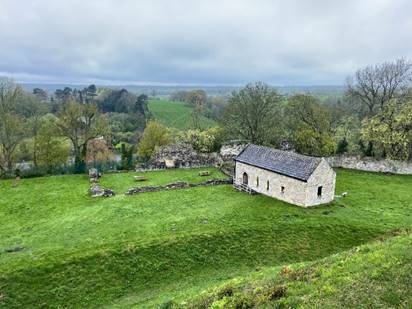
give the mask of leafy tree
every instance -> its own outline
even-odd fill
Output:
[[[133,168],[133,153],[135,152],[135,148],[134,145],[127,145],[124,143],[122,143],[121,146],[121,161],[122,169],[127,170]]]
[[[95,98],[97,95],[97,89],[95,85],[93,84],[89,86],[88,87],[83,89],[83,94],[85,103],[93,103]]]
[[[67,102],[71,100],[74,100],[73,95],[73,90],[69,87],[65,87],[63,90],[59,89],[56,90],[54,94],[55,97],[57,101],[62,102]]]
[[[63,106],[58,116],[59,119],[57,124],[60,134],[66,137],[72,142],[75,160],[76,172],[84,172],[85,168],[85,164],[88,142],[93,139],[100,136],[104,136],[109,134],[107,118],[99,114],[96,104],[81,104],[74,101],[70,101]]]
[[[348,152],[348,140],[347,142],[346,137],[345,137],[339,141],[337,145],[336,153],[339,154],[343,154]]]
[[[49,109],[45,101],[40,101],[36,96],[32,95],[25,94],[23,97],[23,103],[19,105],[20,114],[22,112],[27,119],[26,127],[29,129],[26,131],[33,140],[32,155],[33,162],[34,166],[38,166],[37,153],[38,149],[37,145],[38,137],[42,119],[44,115],[46,115]]]
[[[180,139],[184,142],[192,145],[193,149],[200,152],[208,153],[217,151],[220,149],[222,141],[222,129],[217,127],[213,128],[206,130],[202,131],[198,130],[191,130],[184,132]]]
[[[361,131],[361,123],[357,116],[343,116],[340,120],[336,127],[334,128],[333,133],[335,141],[338,143],[337,149],[337,153],[340,153],[341,150],[345,150],[345,153],[354,154],[358,154],[363,151],[360,144],[359,144],[361,136],[360,129]],[[345,145],[343,141],[347,142],[345,149],[339,148]],[[343,145],[339,144],[343,143]]]
[[[262,82],[256,82],[247,85],[239,91],[233,92],[229,100],[228,104],[225,108],[222,122],[225,129],[231,136],[248,140],[253,143],[259,144],[268,143],[273,137],[276,126],[280,123],[279,112],[280,97],[277,92]]]
[[[148,106],[148,96],[144,94],[142,94],[138,96],[133,110],[134,113],[138,113],[142,115],[146,115],[146,117],[149,113]]]
[[[168,128],[156,121],[150,121],[147,125],[143,133],[142,138],[139,144],[138,151],[139,154],[143,159],[148,160],[153,154],[156,147],[159,146],[170,144],[172,141]]]
[[[110,90],[103,99],[99,100],[98,105],[101,112],[106,113],[112,112],[121,113],[132,113],[135,111],[137,98],[134,94],[130,93],[125,89],[119,90]]]
[[[335,151],[336,145],[334,141],[330,135],[317,132],[311,129],[306,127],[302,127],[295,132],[294,137],[295,147],[297,152],[308,155],[317,156],[327,156],[333,154]]]
[[[411,154],[412,140],[412,102],[410,101],[405,104],[401,104],[396,100],[391,100],[383,109],[383,110],[371,118],[363,120],[362,139],[366,142],[374,144],[374,149],[380,151],[381,156],[387,157],[391,159],[404,160],[412,158]]]
[[[295,148],[298,152],[309,155],[322,156],[333,154],[335,150],[335,143],[332,138],[331,125],[332,120],[329,111],[325,107],[321,106],[316,98],[310,95],[304,94],[298,94],[289,98],[285,113],[287,122],[293,139]]]
[[[66,163],[70,152],[70,147],[61,137],[57,136],[58,132],[56,126],[57,118],[53,115],[50,114],[41,118],[37,138],[37,142],[33,145],[38,149],[36,150],[37,156],[37,161],[38,165],[47,167],[49,173],[53,167]]]
[[[48,97],[48,95],[46,91],[40,88],[34,88],[32,93],[33,93],[34,96],[40,101],[47,101]]]

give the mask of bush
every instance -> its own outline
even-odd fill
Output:
[[[222,143],[222,129],[215,127],[204,131],[196,130],[190,130],[184,133],[180,138],[183,142],[191,144],[194,149],[199,152],[208,153],[219,151],[221,147]]]
[[[339,141],[337,145],[336,154],[343,154],[347,152],[348,150],[348,143],[346,139],[346,137],[343,138],[343,139]]]
[[[156,121],[150,121],[147,125],[143,133],[143,135],[139,145],[138,152],[139,156],[145,160],[148,160],[153,154],[156,146],[160,146],[170,144],[172,141],[168,128]]]
[[[267,300],[272,301],[286,296],[287,288],[285,285],[281,285],[273,287],[273,289],[269,290],[267,294]]]

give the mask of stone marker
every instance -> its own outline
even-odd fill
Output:
[[[97,169],[96,168],[92,168],[90,169],[89,170],[89,179],[91,183],[96,183],[100,175],[99,174]]]
[[[144,176],[134,176],[134,180],[137,181],[145,181],[148,179]]]
[[[199,176],[209,176],[210,174],[210,172],[208,171],[200,171],[199,174]]]

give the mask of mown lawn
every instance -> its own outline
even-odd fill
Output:
[[[387,234],[395,229],[412,227],[411,194],[412,177],[338,170],[337,194],[347,191],[349,196],[337,200],[330,205],[309,209],[300,208],[260,195],[252,196],[235,191],[231,186],[204,187],[127,196],[121,194],[136,184],[133,180],[134,173],[104,175],[100,183],[120,193],[111,199],[93,199],[87,196],[88,181],[86,176],[57,176],[22,180],[18,188],[12,188],[11,181],[0,181],[0,305],[6,308],[39,307],[145,307],[152,308],[171,299],[178,301],[189,297],[232,278],[260,271],[266,267],[314,260],[343,251]],[[198,176],[199,169],[193,170],[184,169],[146,173],[149,179],[146,184],[162,184],[179,180],[194,182],[206,179]],[[211,178],[225,176],[213,169]]]
[[[187,103],[179,102],[174,102],[166,100],[150,100],[148,105],[149,111],[153,114],[154,118],[169,127],[175,128],[180,130],[184,130],[192,128],[192,122],[191,115],[192,109]],[[217,125],[215,121],[211,119],[205,117],[201,117],[201,127],[204,129],[212,127]]]

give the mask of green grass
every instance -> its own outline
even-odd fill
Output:
[[[0,307],[11,308],[65,307],[83,308],[88,307],[151,308],[171,300],[180,302],[231,279],[258,274],[268,268],[288,264],[313,261],[338,253],[391,233],[395,229],[412,227],[411,194],[412,176],[395,176],[338,170],[337,193],[348,192],[348,196],[335,201],[331,205],[308,209],[299,208],[261,195],[252,196],[235,191],[231,186],[202,187],[129,196],[121,194],[136,184],[133,180],[134,173],[106,174],[100,181],[120,194],[110,199],[94,199],[87,196],[88,180],[86,176],[57,176],[22,180],[17,188],[11,188],[12,181],[0,181]],[[194,182],[204,180],[196,170],[182,170],[147,172],[148,184],[162,184],[178,180]],[[224,176],[213,169],[211,178]],[[10,252],[14,248],[21,248],[16,252]]]
[[[190,183],[198,183],[210,179],[224,179],[229,178],[214,168],[197,168],[195,169],[171,169],[166,172],[162,171],[137,172],[119,173],[112,173],[104,175],[99,181],[102,186],[110,188],[116,192],[121,194],[126,192],[130,188],[140,186],[164,185],[178,181],[184,181]],[[134,181],[134,176],[140,176],[138,175],[145,176],[147,180],[138,182]],[[199,176],[199,171],[209,171],[209,176]]]
[[[191,115],[192,108],[186,103],[180,102],[175,102],[164,100],[150,100],[148,105],[149,111],[153,114],[154,118],[169,127],[175,128],[181,130],[186,130],[192,128],[192,124]],[[215,121],[205,117],[201,117],[201,126],[203,129],[212,127],[217,125]]]
[[[258,308],[398,308],[410,308],[412,304],[412,234],[408,231],[400,231],[401,236],[392,237],[383,241],[379,241],[357,247],[346,252],[337,254],[315,262],[295,264],[279,267],[268,268],[264,270],[246,277],[233,279],[212,290],[180,303],[171,303],[178,307],[201,308],[209,307],[218,308],[241,308],[246,305]]]

